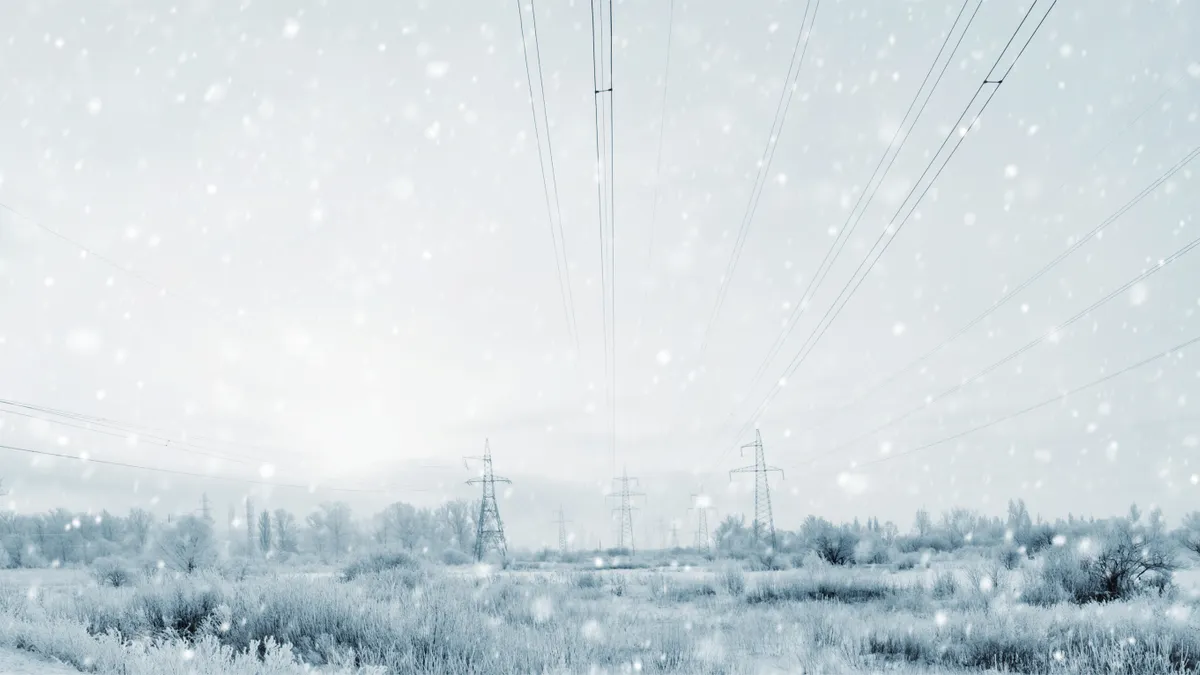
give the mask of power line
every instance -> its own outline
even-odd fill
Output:
[[[1018,285],[1007,292],[953,334],[928,351],[870,387],[864,394],[832,411],[837,413],[865,400],[884,387],[910,372],[940,352],[1042,277],[1072,254],[1091,240],[1100,236],[1104,230],[1119,219],[1200,155],[1200,146],[1197,146],[1182,159],[1140,191],[1086,234],[1072,242],[1067,248]],[[827,415],[826,420],[832,419]]]
[[[795,89],[808,45],[820,0],[807,0],[794,48],[770,130],[751,189],[751,194],[741,221],[732,252],[719,286],[716,303],[703,335],[700,352],[702,358],[723,305],[732,277],[740,258],[770,167]],[[810,8],[812,12],[812,20],[808,21]]]
[[[1101,306],[1120,296],[1137,284],[1180,258],[1200,245],[1200,236],[1167,257],[1159,260],[1157,264],[1145,270],[1087,307],[1050,330],[971,376],[935,396],[927,397],[920,404],[885,423],[877,426],[831,449],[830,453],[837,452],[896,424],[916,413],[929,407],[936,402],[959,391],[1052,337]]]
[[[902,118],[888,145],[843,224],[817,268],[784,326],[753,375],[747,391],[754,389],[790,336],[809,305],[809,300],[818,291],[855,231],[902,150],[953,60],[982,5],[982,0],[976,0],[976,6],[959,33],[956,41],[918,109],[917,104],[950,43],[971,0],[965,0]],[[911,122],[907,121],[915,108],[916,113]],[[910,131],[904,133],[906,125]]]
[[[174,445],[190,447],[205,451],[210,449],[206,446],[192,441],[180,440],[164,435],[169,430],[152,425],[123,422],[107,417],[90,415],[42,405],[0,398],[0,404],[72,419],[83,423],[137,434],[141,438],[147,438],[157,440]],[[185,436],[212,443],[294,455],[298,453],[286,449],[232,439],[221,438],[199,434],[189,434],[185,432]],[[260,456],[244,454],[246,458],[262,461],[273,461]],[[56,424],[61,423],[53,420],[46,420]]]
[[[42,456],[73,460],[87,463],[166,474],[232,482],[262,485],[281,488],[300,489],[311,491],[318,489],[317,485],[294,484],[185,471],[81,456],[10,445],[0,443],[0,450],[4,450]],[[376,488],[352,488],[331,486],[319,488],[329,491],[359,493],[378,493],[395,491],[396,487]],[[407,491],[416,492],[429,492],[424,488],[401,488]]]
[[[1038,4],[1035,0],[1026,13],[945,138],[886,226],[882,230],[869,251],[787,367],[784,373],[736,435],[741,436],[757,419],[782,388],[787,379],[796,371],[840,314],[913,213],[959,148],[971,130],[975,128],[979,119],[1045,22],[1058,0],[1053,1],[1001,77],[993,78],[1005,55]],[[929,181],[924,186],[904,216],[899,217],[952,138],[956,133],[959,138]],[[960,126],[980,96],[990,86],[991,90],[966,127]],[[877,248],[881,249],[872,261],[871,256]]]
[[[542,114],[546,124],[546,141],[550,167],[550,181],[547,180],[546,161],[543,156],[541,137],[538,121],[537,101],[539,96],[535,96],[532,74],[530,68],[521,0],[515,0],[520,24],[523,57],[530,99],[530,104],[543,186],[558,280],[564,310],[577,351],[579,347],[578,333],[565,239],[562,228],[562,218],[546,99],[534,0],[529,0],[537,65],[539,89]],[[551,197],[553,192],[553,209]],[[560,245],[562,252],[560,261]]]
[[[660,119],[657,146],[651,220],[649,226],[647,254],[647,269],[652,268],[657,217],[661,184],[661,167],[664,142],[668,95],[675,5],[675,0],[669,0],[668,30],[667,34],[662,97],[660,107]]]
[[[600,263],[605,377],[610,408],[615,408],[615,335],[615,315],[610,321],[609,300],[610,277],[608,260],[611,256],[606,254],[608,232],[605,227],[611,217],[611,178],[607,168],[611,162],[607,157],[611,144],[607,142],[607,131],[601,95],[605,93],[611,94],[611,86],[603,89],[604,71],[604,37],[603,0],[599,0],[600,22],[597,21],[597,0],[591,0],[593,98],[595,123],[597,190],[600,244]],[[613,437],[611,442],[614,470],[616,462],[615,441],[615,411],[612,415]],[[597,34],[597,23],[599,24],[599,40]]]
[[[0,410],[0,414],[14,415],[43,421],[53,424],[118,438],[130,439],[130,432],[123,432],[114,431],[83,424],[76,424],[63,420],[57,420],[49,417],[13,410]],[[246,460],[194,448],[191,444],[180,442],[174,442],[170,439],[161,439],[157,437],[147,436],[151,444],[184,452],[237,463],[246,464],[253,463]],[[142,441],[140,435],[136,435],[138,442]]]
[[[612,351],[612,362],[610,390],[611,441],[611,449],[614,469],[617,461],[616,437],[617,433],[617,413],[616,409],[617,393],[616,310],[615,237],[615,140],[614,59],[614,7],[613,0],[609,0],[609,30],[608,34],[609,78],[608,90],[609,110],[608,120],[609,126],[609,231],[609,258],[610,272],[608,278],[610,286],[610,347]]]
[[[1200,342],[1200,335],[1190,339],[1171,348],[1092,381],[1004,416],[941,439],[912,448],[906,451],[871,460],[857,466],[863,467],[889,461],[931,448],[939,446],[1002,423],[1060,401],[1068,397],[1099,385],[1164,358],[1173,355],[1190,346]]]
[[[26,221],[35,227],[65,242],[78,249],[82,253],[84,258],[94,258],[124,274],[155,291],[159,297],[175,296],[185,298],[200,307],[209,312],[217,308],[213,305],[186,294],[170,291],[166,286],[102,253],[98,252],[77,240],[46,224],[21,212],[6,203],[0,202],[0,208],[18,219]],[[234,317],[220,315],[216,317],[223,321],[229,320]],[[243,313],[239,309],[238,316]]]

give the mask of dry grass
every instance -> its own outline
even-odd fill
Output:
[[[1147,598],[1089,606],[1032,606],[1019,596],[1021,572],[1007,572],[999,565],[902,578],[882,571],[827,568],[751,573],[732,568],[636,570],[510,571],[489,574],[473,569],[420,571],[383,565],[364,567],[352,580],[279,578],[267,574],[236,581],[215,574],[152,579],[134,587],[45,588],[33,595],[22,585],[0,588],[0,643],[68,662],[89,673],[264,673],[336,672],[437,673],[584,673],[591,672],[708,673],[813,672],[873,672],[1170,673],[1200,672],[1200,611],[1195,598]]]

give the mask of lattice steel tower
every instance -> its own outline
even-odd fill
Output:
[[[697,550],[702,553],[707,553],[710,548],[710,536],[708,522],[708,513],[714,509],[708,505],[703,486],[701,486],[700,493],[691,495],[695,506],[689,508],[689,512],[693,510],[697,512],[697,528],[694,535],[694,545]]]
[[[485,439],[485,448],[483,456],[464,458],[480,460],[484,464],[480,477],[468,480],[466,484],[482,484],[482,496],[479,516],[477,522],[477,533],[475,545],[475,559],[481,562],[488,551],[495,550],[499,552],[502,559],[506,558],[507,551],[504,531],[495,496],[495,483],[511,483],[510,479],[494,476],[489,441]]]
[[[558,534],[560,555],[564,557],[568,554],[568,537],[566,525],[572,521],[566,520],[561,505],[557,514],[557,518],[554,522],[558,523]]]
[[[632,513],[635,509],[632,505],[632,499],[636,497],[644,497],[645,493],[630,491],[630,485],[638,483],[638,479],[627,475],[627,470],[623,470],[622,476],[612,479],[619,482],[621,487],[617,492],[609,495],[610,498],[615,497],[620,500],[619,506],[613,509],[614,513],[619,513],[618,534],[618,549],[627,550],[631,555],[634,551],[634,541]]]
[[[741,446],[741,450],[743,457],[747,448],[753,448],[755,452],[755,465],[731,470],[730,477],[731,481],[734,473],[755,473],[755,512],[753,524],[753,530],[755,541],[759,543],[767,543],[773,550],[776,546],[776,537],[773,519],[768,478],[770,472],[779,472],[783,478],[783,470],[776,467],[768,466],[765,461],[764,451],[760,432],[756,429],[754,443]]]

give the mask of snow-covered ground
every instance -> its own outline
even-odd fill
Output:
[[[67,666],[38,659],[32,656],[19,652],[0,648],[0,675],[76,675],[79,671]]]

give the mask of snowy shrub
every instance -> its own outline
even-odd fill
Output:
[[[582,589],[588,589],[601,588],[603,585],[603,581],[598,573],[592,572],[583,572],[572,575],[571,582],[574,587]]]
[[[952,597],[957,593],[958,585],[953,573],[947,572],[943,572],[934,576],[930,589],[931,594],[935,598],[942,599]]]
[[[897,589],[884,581],[874,577],[820,575],[814,576],[782,578],[776,577],[761,580],[746,596],[746,601],[752,604],[783,602],[829,601],[851,604],[866,603],[888,599],[897,595]]]
[[[211,523],[200,517],[192,515],[182,516],[166,533],[159,545],[164,561],[175,569],[185,573],[192,573],[213,566],[217,561],[218,555]]]
[[[891,551],[883,542],[878,539],[872,538],[863,538],[856,546],[854,550],[853,559],[856,564],[863,565],[884,565],[890,563],[892,558]]]
[[[1110,525],[1100,540],[1086,542],[1078,548],[1053,547],[1045,555],[1039,568],[1030,572],[1023,598],[1029,604],[1046,605],[1067,601],[1078,603],[1115,601],[1146,593],[1166,596],[1172,589],[1172,575],[1177,566],[1170,544],[1162,532],[1134,525],[1128,520],[1119,520]]]
[[[472,562],[472,558],[468,555],[457,549],[451,548],[444,550],[441,558],[443,563],[450,566],[468,565]]]
[[[847,526],[835,526],[827,521],[810,516],[805,522],[801,531],[806,546],[824,560],[833,565],[847,565],[854,562],[854,554],[860,538]]]
[[[398,569],[415,570],[420,568],[420,562],[411,555],[401,552],[393,552],[389,553],[378,553],[356,560],[345,567],[342,572],[342,578],[348,582],[358,577],[363,575]]]
[[[1020,567],[1023,556],[1017,549],[1009,547],[1001,549],[998,555],[999,562],[1008,570],[1014,570]]]
[[[94,559],[90,567],[90,573],[99,585],[104,586],[119,587],[131,585],[136,582],[137,576],[133,564],[121,558],[115,557],[103,557]]]
[[[730,596],[739,597],[745,592],[746,586],[746,580],[745,575],[742,569],[734,565],[728,565],[721,571],[720,575],[721,584]]]

